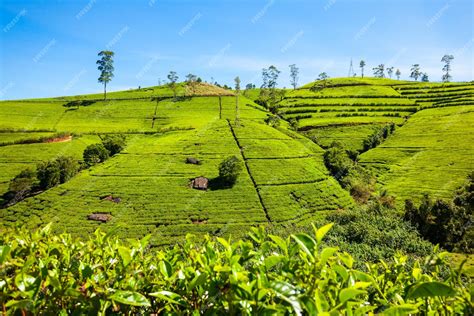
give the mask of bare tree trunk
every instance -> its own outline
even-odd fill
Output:
[[[104,100],[106,100],[106,87],[107,83],[105,81],[104,83]]]
[[[222,119],[222,98],[219,94],[219,119]]]
[[[239,121],[239,97],[237,93],[236,96],[236,117],[235,122],[237,126],[238,126],[240,122]]]

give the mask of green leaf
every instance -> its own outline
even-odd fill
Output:
[[[334,253],[339,249],[337,248],[329,247],[322,249],[320,256],[320,262],[322,265],[326,264],[327,260],[332,256],[334,255]]]
[[[286,254],[288,253],[288,249],[286,241],[282,238],[278,236],[274,235],[269,235],[269,238],[274,242],[275,242],[280,249]]]
[[[346,289],[342,289],[339,295],[339,300],[340,304],[342,304],[349,300],[350,300],[356,297],[357,295],[366,293],[366,291],[353,288],[344,288]]]
[[[12,307],[20,309],[24,309],[28,310],[32,308],[34,303],[33,302],[32,300],[25,299],[23,300],[12,300],[8,301],[5,305],[7,307]]]
[[[401,304],[403,305],[394,306],[387,309],[383,311],[383,315],[394,316],[405,315],[418,313],[419,311],[416,305],[412,304]]]
[[[129,291],[123,291],[119,290],[109,297],[111,299],[116,302],[127,305],[138,306],[150,306],[150,303],[147,298],[143,295],[137,292]]]
[[[439,296],[444,297],[452,297],[456,295],[456,291],[449,286],[443,283],[433,281],[435,282],[428,282],[417,284],[411,287],[407,294],[407,298],[410,299],[433,297]]]
[[[290,236],[296,241],[299,246],[306,254],[312,258],[314,258],[313,254],[316,248],[316,243],[313,238],[312,238],[306,234],[298,234]]]
[[[163,260],[159,262],[159,264],[160,270],[163,275],[169,278],[172,274],[172,269],[171,265],[168,261],[164,260]]]
[[[332,227],[335,224],[331,223],[317,229],[316,234],[316,240],[318,244],[320,244],[324,237]]]
[[[274,266],[280,262],[281,262],[284,257],[279,255],[273,255],[264,259],[265,268],[270,269]]]
[[[290,304],[292,306],[293,310],[296,315],[302,315],[302,308],[300,303],[297,297],[298,292],[294,286],[286,282],[282,281],[274,281],[269,285],[274,291],[277,295],[279,297]]]
[[[7,245],[4,245],[0,246],[0,264],[3,264],[7,257],[11,249],[11,247]]]
[[[194,289],[194,288],[203,284],[204,284],[207,279],[208,275],[206,272],[204,272],[195,276],[193,280],[189,283],[189,289],[190,291]]]
[[[365,282],[370,282],[375,285],[376,283],[375,279],[370,275],[364,272],[356,270],[353,270],[352,272],[356,280],[362,281]]]
[[[48,272],[48,276],[49,282],[54,288],[55,290],[59,290],[61,289],[61,285],[59,279],[58,279],[56,271],[50,270]]]
[[[231,251],[231,246],[228,241],[220,237],[219,238],[218,236],[217,241],[222,244],[227,251]]]
[[[122,260],[124,266],[128,266],[128,265],[132,259],[131,250],[128,248],[123,246],[119,246],[118,248],[118,252]]]
[[[91,267],[87,264],[80,263],[82,264],[80,266],[82,278],[85,279],[86,279],[93,275],[93,271]]]
[[[19,290],[23,292],[28,291],[32,289],[36,281],[36,278],[32,276],[21,273],[15,277],[15,284]]]
[[[156,297],[171,303],[177,304],[183,306],[185,306],[186,305],[180,295],[177,294],[173,292],[167,291],[157,291],[159,292],[150,293],[149,296]]]

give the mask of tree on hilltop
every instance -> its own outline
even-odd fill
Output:
[[[262,69],[262,84],[260,92],[260,99],[270,108],[274,108],[278,98],[278,94],[276,90],[277,82],[280,72],[275,66],[271,65],[268,69]]]
[[[392,78],[392,74],[393,74],[394,67],[392,66],[393,67],[388,67],[387,69],[387,73],[390,79]]]
[[[100,66],[98,66],[98,70],[100,71],[100,75],[98,79],[98,81],[104,85],[104,101],[106,98],[106,91],[107,83],[111,81],[114,76],[113,72],[114,70],[113,62],[114,52],[110,51],[102,51],[97,54],[101,58],[95,63]]]
[[[173,92],[174,96],[175,99],[176,97],[177,84],[176,83],[179,77],[175,71],[170,71],[167,77],[169,81],[169,84],[168,84],[170,88]]]
[[[329,77],[326,72],[323,72],[318,75],[318,79],[316,80],[321,80],[323,81],[329,78]]]
[[[240,88],[241,81],[238,75],[234,80],[235,84],[236,105],[236,112],[235,125],[239,125],[239,95],[241,87]]]
[[[397,76],[397,80],[400,80],[401,72],[398,68],[395,74]]]
[[[411,68],[411,72],[410,77],[414,79],[415,79],[416,82],[417,80],[422,74],[420,70],[420,65],[418,64],[413,64]]]
[[[421,81],[424,82],[429,82],[429,78],[427,73],[422,73],[421,77]]]
[[[363,60],[361,60],[359,66],[361,69],[361,76],[363,79],[364,75],[364,68],[366,65],[365,61]]]
[[[196,75],[192,74],[188,74],[187,76],[186,74],[186,84],[189,89],[191,93],[191,95],[195,95],[198,82],[197,79],[198,79]]]
[[[296,89],[298,81],[299,68],[297,68],[295,64],[293,64],[289,66],[290,68],[290,74],[291,84],[293,87],[293,89]]]
[[[379,78],[383,78],[386,76],[384,75],[385,65],[383,64],[381,64],[376,67],[373,68],[373,71],[374,77]]]
[[[444,82],[448,82],[451,80],[452,76],[450,75],[451,67],[451,61],[455,58],[453,57],[455,56],[446,54],[446,56],[445,54],[441,60],[441,61],[445,63],[445,64],[442,69],[445,72],[442,77],[442,81]]]

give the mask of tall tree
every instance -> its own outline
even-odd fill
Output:
[[[383,78],[386,76],[384,75],[385,65],[383,64],[381,64],[376,67],[373,68],[373,71],[374,77],[379,78]]]
[[[397,80],[400,80],[401,72],[398,68],[395,74],[397,76]]]
[[[323,81],[329,78],[329,77],[326,72],[323,72],[319,74],[317,80],[323,80]]]
[[[239,125],[239,95],[241,88],[240,86],[241,82],[241,81],[238,75],[237,77],[234,78],[235,86],[236,104],[236,112],[235,125]]]
[[[113,72],[114,70],[113,62],[114,52],[105,50],[107,51],[102,51],[97,54],[101,58],[95,63],[100,66],[98,66],[98,70],[100,71],[100,75],[98,79],[98,81],[104,85],[104,101],[106,98],[106,91],[107,83],[111,81],[114,76]]]
[[[363,79],[364,75],[364,68],[366,65],[365,61],[363,60],[361,60],[359,66],[361,69],[361,76]]]
[[[416,82],[417,80],[422,74],[420,70],[420,65],[418,64],[413,64],[411,68],[411,72],[410,77],[414,79],[415,79]]]
[[[441,61],[445,63],[442,70],[445,72],[442,77],[442,81],[444,82],[448,82],[451,80],[452,76],[450,75],[451,67],[451,61],[455,58],[453,57],[455,56],[446,54],[446,56],[445,54],[441,60]]]
[[[300,68],[297,68],[295,64],[293,64],[289,66],[290,68],[290,74],[291,84],[293,87],[293,89],[296,89],[298,81],[299,69]]]
[[[170,88],[173,92],[174,97],[176,100],[177,88],[177,81],[179,78],[176,72],[171,70],[167,76],[168,80],[169,80],[169,84],[168,84]]]
[[[388,67],[387,70],[387,74],[388,74],[390,79],[392,78],[392,74],[393,74],[394,67],[392,66],[393,67]]]
[[[424,82],[429,82],[429,78],[427,73],[422,73],[421,76],[421,81]]]
[[[194,95],[196,92],[196,90],[198,82],[198,78],[196,75],[192,74],[188,74],[187,76],[186,74],[186,84],[191,93],[191,95]]]

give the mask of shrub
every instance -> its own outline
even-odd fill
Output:
[[[299,120],[295,118],[290,118],[288,122],[289,122],[290,128],[295,131],[298,131],[299,125]]]
[[[125,148],[126,144],[126,138],[124,135],[120,134],[118,135],[109,135],[105,136],[102,140],[102,143],[104,146],[108,151],[110,156],[112,156],[120,152]]]
[[[274,115],[267,115],[267,116],[264,121],[267,125],[274,127],[276,127],[280,126],[280,118],[278,116]]]
[[[12,198],[17,199],[21,199],[30,193],[36,181],[36,172],[31,169],[26,169],[22,171],[10,181],[9,187],[9,191],[14,195]]]
[[[61,171],[59,165],[56,160],[50,160],[52,161],[42,162],[37,165],[37,177],[39,181],[40,188],[45,190],[55,186],[60,183],[61,175]]]
[[[60,183],[64,183],[68,181],[73,177],[76,175],[79,170],[79,165],[77,161],[73,157],[61,156],[56,159],[56,161],[60,170]]]
[[[348,175],[353,163],[340,143],[336,142],[333,142],[328,150],[324,154],[324,160],[325,164],[328,169],[336,179],[341,179]]]
[[[473,225],[474,221],[474,174],[469,176],[468,182],[464,187],[457,191],[453,201],[447,202],[440,199],[432,200],[428,195],[424,195],[418,208],[411,200],[405,200],[405,208],[404,219],[416,227],[422,236],[434,243],[437,243],[451,251],[458,251],[472,253],[474,250],[474,229]]]
[[[83,315],[151,315],[186,315],[197,314],[216,315],[226,313],[233,315],[313,315],[320,314],[349,315],[384,314],[390,315],[413,314],[469,314],[473,312],[470,290],[471,282],[463,278],[460,269],[452,269],[447,263],[446,253],[434,254],[409,266],[406,256],[395,254],[391,262],[368,263],[364,271],[357,269],[363,263],[334,247],[324,247],[322,243],[332,225],[325,225],[307,234],[301,233],[283,237],[266,234],[263,229],[253,228],[247,239],[235,240],[205,236],[198,239],[190,236],[177,247],[162,249],[149,249],[150,235],[140,240],[119,240],[112,235],[97,231],[87,240],[77,240],[66,234],[52,235],[50,226],[34,231],[19,229],[3,232],[0,236],[0,290],[0,303],[6,315],[60,315],[64,314]],[[378,231],[366,232],[365,227],[353,226],[357,230],[351,238],[371,239],[375,247],[382,243],[398,242],[396,233],[391,240],[378,241]],[[387,229],[392,226],[393,221],[387,221]]]
[[[75,175],[76,175],[79,169],[79,164],[73,157],[61,156],[55,159],[45,162],[38,164],[37,169],[37,176],[39,183],[41,189],[48,189],[57,185],[68,181]]]
[[[86,165],[90,166],[103,162],[109,158],[109,151],[105,148],[103,144],[92,144],[85,148],[85,149],[83,153],[83,158]]]
[[[220,165],[219,166],[219,177],[221,181],[225,184],[229,186],[233,186],[235,183],[242,169],[241,163],[237,157],[235,156],[231,156],[222,161]]]

